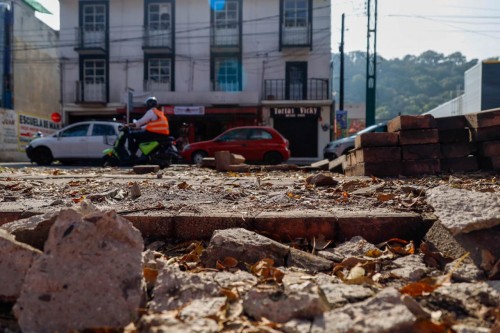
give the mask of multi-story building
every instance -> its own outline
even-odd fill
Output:
[[[58,33],[34,16],[36,12],[48,13],[48,11],[35,0],[12,0],[8,1],[0,1],[0,148],[0,161],[18,161],[27,159],[23,149],[36,132],[51,133],[60,125],[51,120],[51,114],[60,112],[60,86],[59,65],[57,49]]]
[[[209,139],[230,127],[251,124],[263,124],[275,127],[289,139],[293,157],[316,158],[321,155],[321,149],[329,141],[331,128],[330,57],[330,1],[321,0],[99,0],[60,0],[61,21],[61,64],[63,81],[62,98],[63,119],[67,123],[88,119],[136,118],[146,111],[142,102],[150,95],[156,96],[169,117],[174,136],[181,123],[189,123],[191,140]]]

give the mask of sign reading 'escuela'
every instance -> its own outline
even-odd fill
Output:
[[[279,117],[290,118],[313,117],[318,117],[320,113],[320,107],[280,107],[278,108],[271,108],[271,116],[275,118]]]

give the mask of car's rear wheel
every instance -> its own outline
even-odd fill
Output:
[[[53,156],[50,149],[46,147],[37,147],[33,152],[33,159],[32,159],[35,163],[39,165],[46,166],[50,165],[53,161]]]
[[[281,154],[278,152],[267,152],[264,156],[264,161],[266,164],[273,165],[279,164],[283,162],[283,158]]]
[[[209,155],[204,151],[197,151],[192,154],[192,161],[193,163],[198,165],[202,163],[203,158],[207,157]]]

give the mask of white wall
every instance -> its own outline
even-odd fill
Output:
[[[482,64],[480,63],[466,71],[464,75],[464,89],[465,93],[464,100],[464,107],[465,113],[473,113],[481,111],[482,70]]]

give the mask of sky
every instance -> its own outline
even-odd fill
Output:
[[[500,56],[500,0],[378,0],[377,39],[377,54],[387,59],[400,58],[406,55],[419,55],[427,50],[431,50],[447,55],[459,51],[470,60],[475,58],[482,60]],[[337,53],[341,38],[341,15],[345,12],[344,51],[349,52],[358,50],[367,51],[367,31],[366,0],[332,0],[332,50]],[[373,5],[375,0],[371,0]]]
[[[465,55],[468,60],[475,59],[482,60],[500,56],[500,0],[377,0],[378,7],[377,34],[377,54],[387,59],[400,58],[406,55],[418,55],[428,50],[432,50],[447,55],[458,51]],[[357,51],[366,52],[367,25],[366,8],[366,0],[332,0],[332,52],[338,52],[341,36],[341,14],[345,13],[344,52]],[[59,0],[37,0],[55,15],[36,14],[39,18],[55,29],[59,30]]]

